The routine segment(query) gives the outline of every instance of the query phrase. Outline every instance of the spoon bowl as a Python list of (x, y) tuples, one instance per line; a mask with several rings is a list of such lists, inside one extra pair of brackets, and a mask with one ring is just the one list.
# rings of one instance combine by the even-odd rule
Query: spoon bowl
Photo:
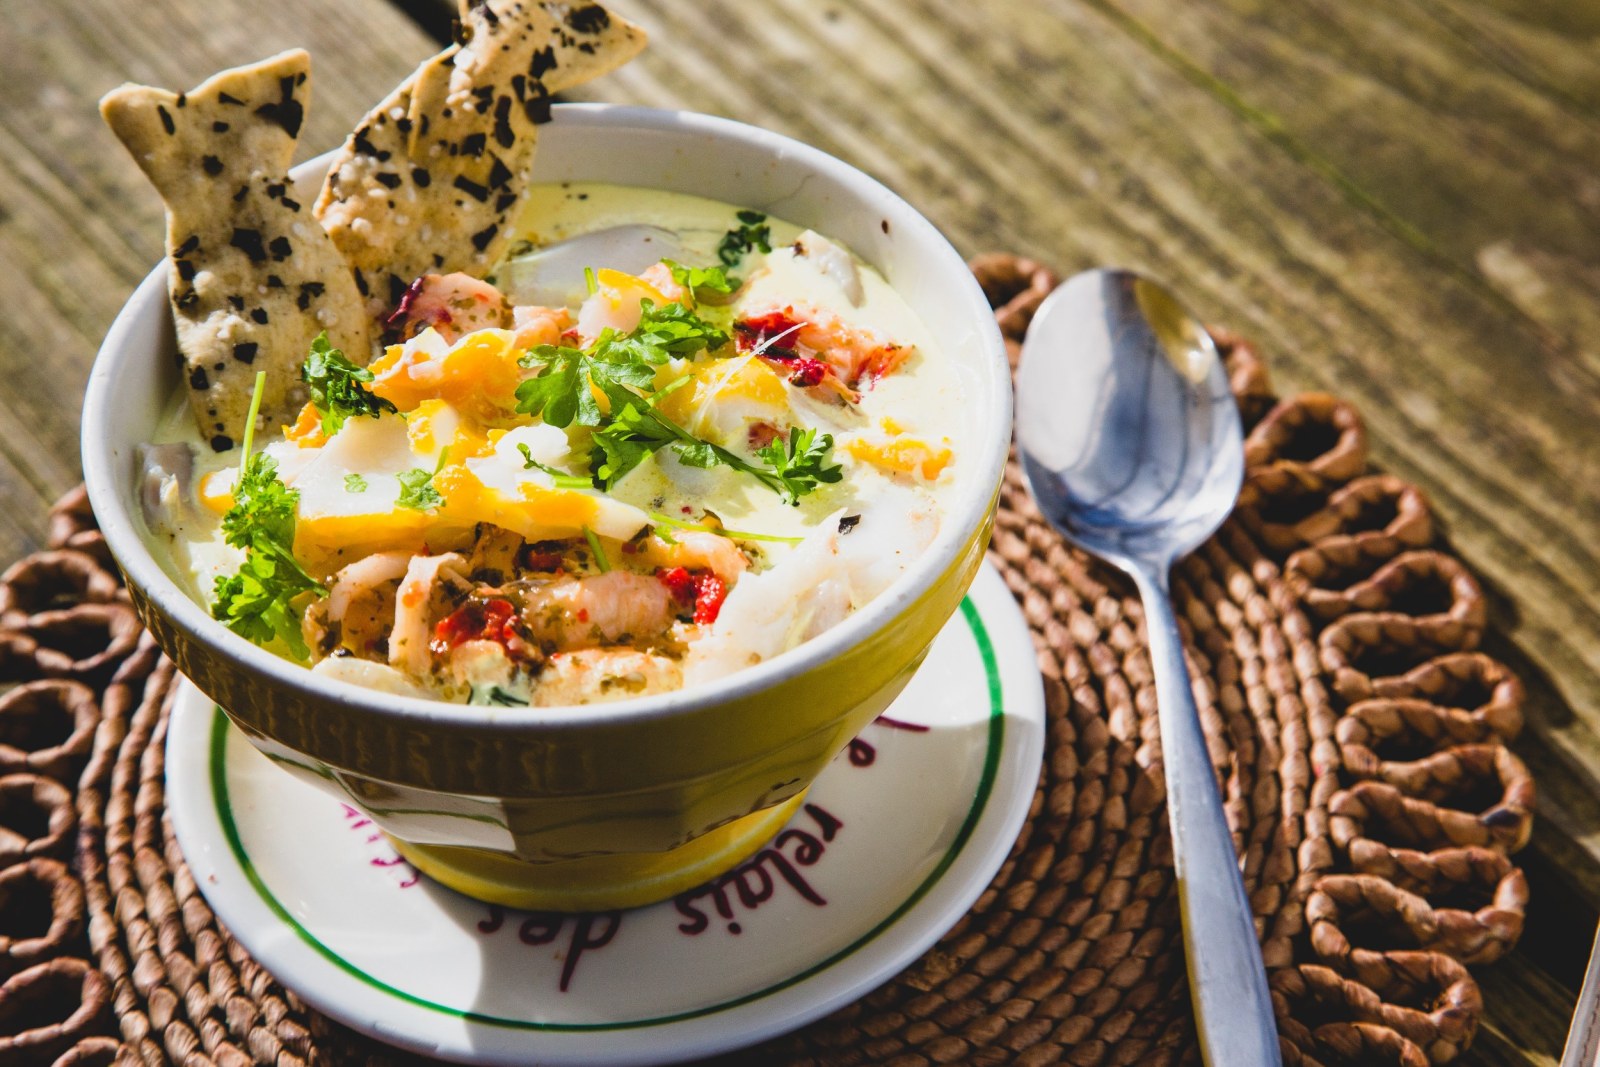
[(1025, 470), (1041, 510), (1083, 548), (1117, 562), (1137, 558), (1169, 563), (1199, 546), (1224, 520), (1238, 497), (1243, 468), (1240, 420), (1222, 361), (1209, 334), (1158, 284), (1130, 272), (1106, 270), (1081, 273), (1056, 289), (1039, 308), (1029, 332), (1017, 381), (1017, 439)]
[(586, 233), (510, 258), (496, 270), (495, 283), (517, 303), (558, 307), (580, 303), (587, 291), (586, 271), (598, 263), (626, 273), (637, 274), (662, 259), (688, 259), (677, 233), (661, 226), (642, 224), (624, 224)]
[(1131, 272), (1104, 270), (1078, 274), (1043, 301), (1026, 336), (1017, 379), (1017, 441), (1025, 473), (1040, 508), (1066, 537), (1126, 571), (1140, 590), (1155, 681), (1168, 810), (1188, 972), (1203, 1059), (1212, 1067), (1282, 1067), (1276, 1029), (1254, 920), (1196, 706), (1170, 595), (1170, 569), (1177, 558), (1199, 546), (1228, 517), (1242, 483), (1242, 429), (1223, 364), (1209, 334), (1164, 288)]

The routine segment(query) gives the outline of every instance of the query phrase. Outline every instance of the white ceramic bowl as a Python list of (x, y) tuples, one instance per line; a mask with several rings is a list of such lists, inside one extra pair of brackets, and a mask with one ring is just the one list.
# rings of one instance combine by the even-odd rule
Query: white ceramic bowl
[[(565, 709), (470, 707), (388, 695), (321, 678), (231, 633), (181, 588), (170, 560), (140, 515), (136, 452), (179, 387), (164, 262), (139, 287), (115, 321), (94, 364), (84, 404), (82, 456), (91, 502), (145, 623), (181, 668), (271, 757), (329, 787), (376, 819), (419, 866), (465, 892), (515, 905), (576, 908), (621, 906), (670, 895), (735, 863), (773, 831), (827, 761), (899, 692), (972, 580), (986, 546), (1010, 436), (1012, 394), (1004, 347), (985, 297), (956, 251), (921, 215), (877, 181), (818, 150), (766, 130), (698, 114), (595, 104), (560, 105), (542, 132), (534, 181), (595, 180), (687, 193), (752, 207), (841, 241), (888, 279), (959, 368), (970, 423), (940, 533), (921, 559), (891, 588), (833, 629), (783, 655), (709, 684), (621, 702)], [(325, 159), (301, 167), (295, 176), (309, 198), (319, 183)]]

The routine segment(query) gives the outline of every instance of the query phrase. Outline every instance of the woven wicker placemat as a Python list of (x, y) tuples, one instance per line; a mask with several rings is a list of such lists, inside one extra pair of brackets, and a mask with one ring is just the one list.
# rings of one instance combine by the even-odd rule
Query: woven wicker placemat
[[(1507, 858), (1529, 835), (1534, 785), (1506, 744), (1520, 728), (1521, 685), (1504, 666), (1474, 650), (1486, 618), (1480, 587), (1457, 560), (1437, 550), (1427, 503), (1415, 487), (1368, 471), (1362, 421), (1352, 407), (1324, 394), (1277, 400), (1249, 343), (1220, 336), (1248, 433), (1246, 483), (1234, 518), (1174, 576), (1200, 707), (1256, 912), (1288, 1064), (1422, 1065), (1450, 1061), (1471, 1043), (1483, 1006), (1467, 965), (1493, 962), (1516, 942), (1527, 901), (1526, 879)], [(0, 576), (0, 681), (17, 683), (0, 695), (0, 1064), (401, 1064), (414, 1058), (368, 1041), (308, 1009), (255, 963), (216, 922), (179, 855), (163, 806), (164, 736), (175, 674), (137, 625), (80, 489), (52, 511), (51, 550), (24, 559)], [(718, 1062), (730, 1064), (1160, 1064), (1196, 1060), (1164, 811), (1153, 691), (1135, 594), (1118, 575), (1066, 546), (1035, 511), (1014, 466), (1008, 471), (990, 556), (1019, 600), (1034, 635), (1048, 702), (1046, 763), (1029, 818), (1010, 857), (971, 912), (914, 966), (858, 1002), (793, 1034)], [(1036, 263), (996, 254), (973, 262), (1012, 349), (1056, 277)]]

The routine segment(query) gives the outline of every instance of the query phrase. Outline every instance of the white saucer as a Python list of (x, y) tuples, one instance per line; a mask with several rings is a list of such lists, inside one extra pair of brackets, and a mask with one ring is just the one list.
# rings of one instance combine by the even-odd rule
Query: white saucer
[(764, 851), (710, 885), (645, 909), (577, 916), (515, 912), (472, 901), (417, 875), (358, 812), (282, 771), (253, 749), (199, 691), (185, 681), (172, 715), (167, 744), (167, 800), (180, 844), (202, 892), (241, 944), (289, 988), (326, 1014), (378, 1039), (433, 1056), (474, 1064), (630, 1064), (674, 1062), (742, 1047), (800, 1026), (860, 997), (914, 961), (969, 909), (1005, 858), (1024, 820), (1036, 783), (1043, 751), (1043, 697), (1030, 636), (1009, 591), (988, 565), (904, 694), (819, 776), (800, 812)]

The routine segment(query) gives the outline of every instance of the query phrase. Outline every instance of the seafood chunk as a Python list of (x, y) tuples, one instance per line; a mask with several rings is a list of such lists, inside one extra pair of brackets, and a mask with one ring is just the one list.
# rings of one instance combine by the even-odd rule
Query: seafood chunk
[(403, 342), (431, 327), (447, 342), (453, 342), (467, 333), (484, 328), (507, 329), (513, 325), (513, 311), (509, 302), (497, 287), (461, 272), (447, 274), (425, 274), (414, 280), (405, 292), (393, 314), (387, 319), (387, 326)]
[(864, 292), (859, 272), (853, 257), (840, 246), (812, 230), (807, 229), (797, 238), (794, 248), (797, 259), (812, 265), (821, 273), (836, 283), (853, 307), (860, 307), (864, 299)]
[(340, 626), (340, 644), (354, 652), (368, 654), (381, 647), (395, 616), (395, 602), (399, 582), (407, 573), (411, 558), (408, 552), (394, 551), (372, 554), (339, 570), (331, 584), (326, 607), (328, 619)]
[(617, 700), (676, 689), (682, 684), (681, 669), (676, 661), (658, 654), (618, 648), (614, 649), (589, 649), (553, 656), (539, 677), (531, 695), (533, 706), (563, 706)]
[(415, 677), (425, 677), (431, 665), (430, 642), (432, 623), (455, 602), (463, 598), (470, 587), (464, 576), (465, 557), (454, 552), (431, 556), (418, 556), (411, 559), (396, 596), (394, 620), (389, 640), (388, 654), (389, 664)]
[(567, 650), (628, 641), (644, 642), (667, 633), (676, 620), (676, 607), (671, 591), (653, 576), (619, 571), (581, 578), (567, 578), (532, 588), (524, 597), (523, 619), (535, 638)]

